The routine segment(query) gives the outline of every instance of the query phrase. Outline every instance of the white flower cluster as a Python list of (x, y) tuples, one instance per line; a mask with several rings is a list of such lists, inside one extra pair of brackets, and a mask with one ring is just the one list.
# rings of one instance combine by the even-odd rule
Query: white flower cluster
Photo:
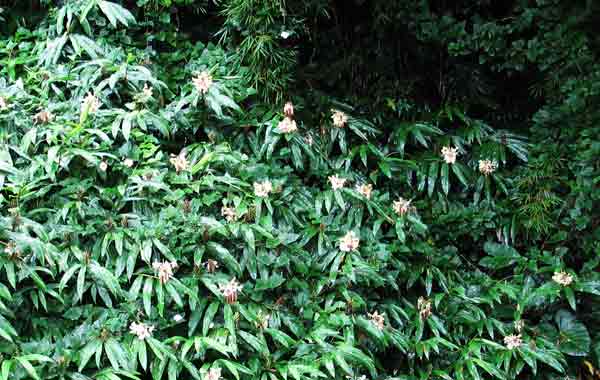
[(235, 208), (231, 207), (228, 207), (224, 205), (221, 209), (221, 215), (225, 217), (225, 218), (228, 222), (232, 222), (236, 220), (237, 218), (237, 214)]
[(393, 209), (395, 213), (401, 216), (405, 214), (409, 211), (411, 203), (411, 200), (407, 200), (401, 197), (398, 200), (393, 202)]
[(509, 335), (504, 337), (504, 343), (508, 349), (512, 350), (513, 349), (520, 347), (523, 343), (521, 334), (517, 334), (519, 335)]
[(483, 160), (479, 160), (478, 164), (479, 170), (480, 172), (486, 176), (487, 176), (493, 173), (497, 169), (498, 165), (497, 161), (493, 160), (494, 161), (487, 159)]
[(219, 286), (220, 291), (221, 291), (223, 296), (229, 304), (233, 304), (233, 303), (237, 302), (238, 294), (244, 287), (234, 278), (227, 283)]
[(573, 279), (572, 275), (568, 274), (567, 272), (561, 271), (559, 272), (555, 272), (552, 278), (555, 282), (562, 286), (568, 286), (572, 283)]
[(153, 262), (153, 268), (158, 274), (159, 280), (163, 285), (170, 280), (173, 275), (173, 271), (178, 266), (176, 262)]
[(454, 164), (456, 161), (457, 156), (458, 152), (458, 148), (446, 146), (442, 148), (441, 152), (445, 162), (449, 164)]
[(339, 241), (339, 249), (344, 252), (350, 252), (355, 250), (358, 249), (360, 240), (355, 234), (353, 231), (348, 231)]
[(151, 337), (152, 333), (154, 330), (154, 326), (152, 326), (142, 323), (138, 323), (134, 322), (130, 324), (130, 332), (138, 337), (138, 339), (143, 340), (147, 338)]
[(333, 190), (337, 190), (343, 188), (347, 179), (343, 178), (340, 177), (336, 175), (331, 175), (333, 176), (329, 176), (328, 179), (331, 185)]
[(219, 268), (219, 264), (217, 261), (210, 259), (208, 259), (206, 263), (204, 265), (206, 268), (207, 272), (212, 273), (213, 273)]
[(37, 124), (45, 124), (49, 123), (53, 121), (55, 117), (50, 111), (44, 110), (43, 110), (34, 115), (34, 122)]
[(332, 110), (332, 116), (333, 125), (338, 128), (342, 128), (346, 125), (348, 121), (348, 117), (344, 112), (337, 110)]
[(270, 181), (266, 180), (262, 182), (254, 182), (254, 192), (257, 197), (266, 198), (271, 193), (273, 189), (272, 184)]
[(385, 320), (384, 313), (380, 314), (379, 315), (378, 311), (374, 311), (372, 314), (368, 314), (369, 317), (374, 326), (379, 330), (383, 330), (384, 328)]
[(193, 83), (197, 90), (202, 94), (206, 94), (212, 85), (213, 83), (213, 79), (211, 75), (206, 71), (202, 71), (197, 77), (193, 78)]
[(176, 172), (179, 173), (188, 169), (189, 164), (188, 160), (187, 160), (184, 152), (181, 152), (179, 155), (175, 156), (176, 155), (171, 155), (170, 162), (175, 168)]
[(83, 113), (88, 112), (86, 113), (92, 114), (96, 112), (97, 112), (101, 105), (101, 104), (98, 98), (94, 95), (90, 93), (88, 93), (86, 97), (82, 100), (81, 111)]
[(222, 371), (221, 368), (218, 368), (214, 367), (210, 369), (204, 377), (204, 380), (220, 380), (222, 375)]
[(417, 301), (417, 305), (421, 319), (427, 319), (432, 313), (431, 309), (432, 305), (430, 300), (428, 300), (423, 297), (419, 297)]
[(279, 122), (277, 129), (280, 133), (292, 133), (298, 130), (296, 122), (293, 119), (289, 117), (285, 117), (282, 121)]
[(365, 198), (370, 199), (373, 188), (374, 187), (370, 184), (360, 184), (362, 185), (357, 185), (356, 190), (359, 193), (365, 197)]

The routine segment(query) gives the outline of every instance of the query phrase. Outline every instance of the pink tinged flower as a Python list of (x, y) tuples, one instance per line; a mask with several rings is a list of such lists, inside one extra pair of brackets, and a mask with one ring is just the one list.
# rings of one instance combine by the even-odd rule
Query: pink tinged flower
[(333, 176), (329, 176), (328, 179), (333, 189), (333, 190), (337, 190), (343, 188), (347, 179), (339, 177), (336, 175), (331, 175)]
[(573, 278), (572, 275), (568, 274), (567, 272), (561, 271), (559, 272), (555, 272), (552, 278), (555, 282), (562, 286), (568, 286), (573, 282)]
[(15, 243), (13, 242), (9, 242), (4, 249), (4, 251), (7, 255), (11, 256), (16, 253), (18, 252), (18, 250)]
[(147, 338), (151, 337), (152, 333), (154, 330), (154, 326), (152, 326), (142, 323), (138, 323), (134, 322), (130, 324), (130, 332), (138, 337), (138, 339), (143, 340)]
[(348, 231), (343, 237), (339, 239), (339, 249), (344, 252), (349, 252), (358, 249), (360, 240), (355, 234), (353, 231)]
[(176, 155), (171, 155), (170, 162), (175, 168), (176, 172), (179, 173), (188, 169), (189, 164), (183, 152), (182, 151), (179, 155), (175, 156)]
[(484, 160), (479, 160), (478, 163), (479, 171), (486, 176), (487, 176), (497, 170), (498, 165), (497, 161), (493, 160), (493, 161), (486, 159)]
[(238, 294), (243, 288), (243, 286), (237, 282), (238, 281), (234, 278), (224, 285), (220, 285), (219, 288), (221, 292), (227, 303), (232, 304), (236, 302), (238, 298)]
[(237, 216), (235, 208), (231, 207), (223, 206), (221, 209), (221, 215), (225, 217), (225, 218), (228, 222), (232, 222), (236, 220), (237, 218)]
[(346, 125), (348, 121), (348, 117), (347, 116), (344, 112), (337, 110), (332, 110), (332, 117), (333, 125), (338, 128), (342, 128)]
[(81, 111), (83, 113), (88, 112), (86, 113), (92, 114), (96, 112), (97, 112), (101, 105), (100, 101), (99, 100), (96, 96), (90, 93), (88, 93), (82, 102)]
[(221, 368), (216, 368), (214, 367), (210, 369), (204, 377), (204, 380), (220, 380), (222, 375), (221, 376), (222, 371)]
[(379, 315), (378, 311), (374, 311), (372, 314), (368, 314), (369, 318), (371, 319), (371, 323), (379, 330), (383, 330), (384, 328), (385, 320), (384, 313), (380, 314)]
[(373, 188), (374, 187), (370, 184), (363, 184), (361, 185), (357, 185), (356, 190), (359, 193), (368, 199), (370, 199)]
[(209, 258), (205, 264), (204, 264), (208, 273), (213, 273), (219, 268), (219, 264), (217, 261), (210, 259)]
[(442, 156), (444, 160), (447, 164), (454, 164), (456, 161), (457, 156), (458, 152), (458, 148), (452, 147), (443, 147), (441, 151)]
[(107, 168), (108, 170), (108, 165), (106, 161), (102, 161), (99, 165), (99, 169), (103, 172), (106, 172)]
[(184, 317), (182, 315), (178, 314), (177, 314), (173, 316), (173, 320), (177, 323), (181, 322), (182, 320), (183, 322)]
[(143, 97), (148, 98), (152, 97), (153, 93), (153, 89), (146, 84), (145, 83), (142, 92)]
[(294, 115), (294, 107), (292, 103), (292, 102), (289, 101), (285, 103), (283, 113), (284, 111), (284, 115), (288, 118), (292, 118)]
[(123, 163), (126, 167), (130, 168), (134, 165), (134, 161), (131, 159), (128, 158), (124, 160)]
[(523, 329), (525, 327), (525, 323), (524, 320), (521, 319), (519, 320), (514, 321), (514, 327), (516, 331), (520, 333)]
[(167, 283), (173, 276), (174, 274), (173, 272), (178, 266), (176, 262), (154, 262), (152, 266), (157, 273), (159, 278), (159, 281), (163, 284)]
[(55, 116), (50, 112), (45, 110), (39, 112), (35, 115), (34, 116), (34, 122), (37, 124), (45, 124), (49, 123), (54, 120)]
[(520, 347), (523, 343), (522, 339), (521, 334), (517, 334), (519, 335), (509, 335), (505, 337), (504, 338), (504, 343), (507, 348), (511, 350)]
[(280, 133), (290, 133), (294, 132), (298, 130), (297, 125), (295, 121), (289, 117), (285, 117), (282, 121), (279, 122), (277, 129)]
[(419, 297), (417, 302), (417, 306), (419, 311), (420, 317), (423, 319), (427, 319), (432, 313), (431, 309), (432, 305), (430, 301), (423, 297)]
[(259, 182), (255, 182), (254, 185), (254, 192), (257, 197), (259, 197), (263, 198), (268, 197), (269, 193), (271, 193), (273, 189), (272, 187), (272, 183), (270, 181), (266, 180), (267, 181)]
[(393, 202), (393, 209), (395, 213), (401, 216), (405, 214), (409, 211), (411, 203), (411, 200), (407, 200), (401, 197), (398, 200)]
[(213, 83), (213, 79), (211, 75), (206, 71), (202, 71), (197, 77), (193, 78), (193, 83), (197, 90), (202, 94), (206, 94), (212, 85)]

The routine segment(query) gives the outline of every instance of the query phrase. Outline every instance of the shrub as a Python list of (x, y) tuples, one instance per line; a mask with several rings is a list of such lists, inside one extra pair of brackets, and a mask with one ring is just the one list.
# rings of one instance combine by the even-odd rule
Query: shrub
[[(388, 98), (389, 82), (373, 82), (374, 102), (367, 107), (348, 90), (342, 77), (333, 91), (324, 86), (292, 90), (296, 72), (301, 78), (303, 46), (286, 46), (288, 38), (299, 39), (329, 27), (313, 20), (302, 31), (302, 18), (340, 10), (333, 2), (317, 1), (291, 5), (289, 19), (283, 2), (239, 0), (223, 2), (70, 0), (33, 3), (22, 18), (24, 4), (11, 3), (0, 16), (8, 20), (0, 47), (0, 243), (0, 379), (307, 379), (465, 379), (564, 378), (575, 375), (583, 362), (593, 374), (599, 350), (595, 323), (600, 284), (598, 272), (598, 153), (596, 113), (586, 113), (597, 94), (596, 74), (566, 79), (534, 114), (530, 131), (501, 128), (469, 106), (482, 99), (454, 97), (435, 110), (415, 95), (415, 102)], [(458, 20), (445, 19), (431, 25), (452, 24), (454, 42), (445, 41), (442, 31), (408, 29), (419, 43), (443, 43), (450, 55), (468, 55), (483, 34), (464, 32)], [(219, 40), (198, 39), (184, 17), (203, 19)], [(496, 58), (487, 44), (480, 57), (503, 60), (494, 70), (518, 70), (523, 63), (509, 55)], [(498, 40), (519, 32), (490, 24)], [(570, 120), (569, 130), (553, 136), (562, 120)], [(399, 12), (423, 12), (405, 4)], [(376, 1), (380, 16), (390, 10)]]

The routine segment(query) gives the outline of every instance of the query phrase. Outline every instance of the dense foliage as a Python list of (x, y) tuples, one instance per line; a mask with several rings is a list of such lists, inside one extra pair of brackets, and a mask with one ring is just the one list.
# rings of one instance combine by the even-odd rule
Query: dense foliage
[(107, 380), (130, 379), (407, 379), (575, 379), (600, 374), (600, 194), (600, 41), (594, 28), (600, 21), (600, 5), (592, 0), (433, 1), (347, 0), (4, 0), (0, 8), (0, 380), (38, 379)]

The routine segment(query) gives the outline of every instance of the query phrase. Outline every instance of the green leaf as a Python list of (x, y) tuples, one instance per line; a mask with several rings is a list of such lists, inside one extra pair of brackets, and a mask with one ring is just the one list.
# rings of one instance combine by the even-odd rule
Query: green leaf
[(152, 304), (151, 300), (153, 287), (154, 278), (148, 277), (145, 282), (142, 293), (142, 298), (143, 302), (144, 310), (147, 316), (151, 316), (152, 308)]
[(103, 0), (97, 0), (97, 3), (101, 10), (104, 14), (109, 20), (112, 26), (116, 28), (118, 22), (122, 23), (127, 27), (130, 23), (133, 24), (135, 23), (135, 19), (131, 13), (120, 5), (115, 3)]
[(81, 372), (86, 365), (97, 350), (101, 349), (103, 343), (98, 339), (93, 339), (84, 346), (79, 352), (79, 364), (78, 371)]
[(239, 329), (238, 335), (245, 341), (257, 352), (261, 354), (267, 358), (270, 354), (264, 339), (260, 339), (255, 336), (244, 331)]
[(590, 352), (591, 339), (586, 326), (582, 323), (577, 321), (574, 315), (565, 310), (559, 310), (554, 317), (559, 330), (558, 343), (559, 341), (558, 347), (560, 351), (572, 356), (585, 356)]
[(17, 357), (15, 358), (19, 363), (31, 377), (37, 380), (41, 380), (37, 373), (35, 369), (31, 364), (31, 363), (22, 357)]

